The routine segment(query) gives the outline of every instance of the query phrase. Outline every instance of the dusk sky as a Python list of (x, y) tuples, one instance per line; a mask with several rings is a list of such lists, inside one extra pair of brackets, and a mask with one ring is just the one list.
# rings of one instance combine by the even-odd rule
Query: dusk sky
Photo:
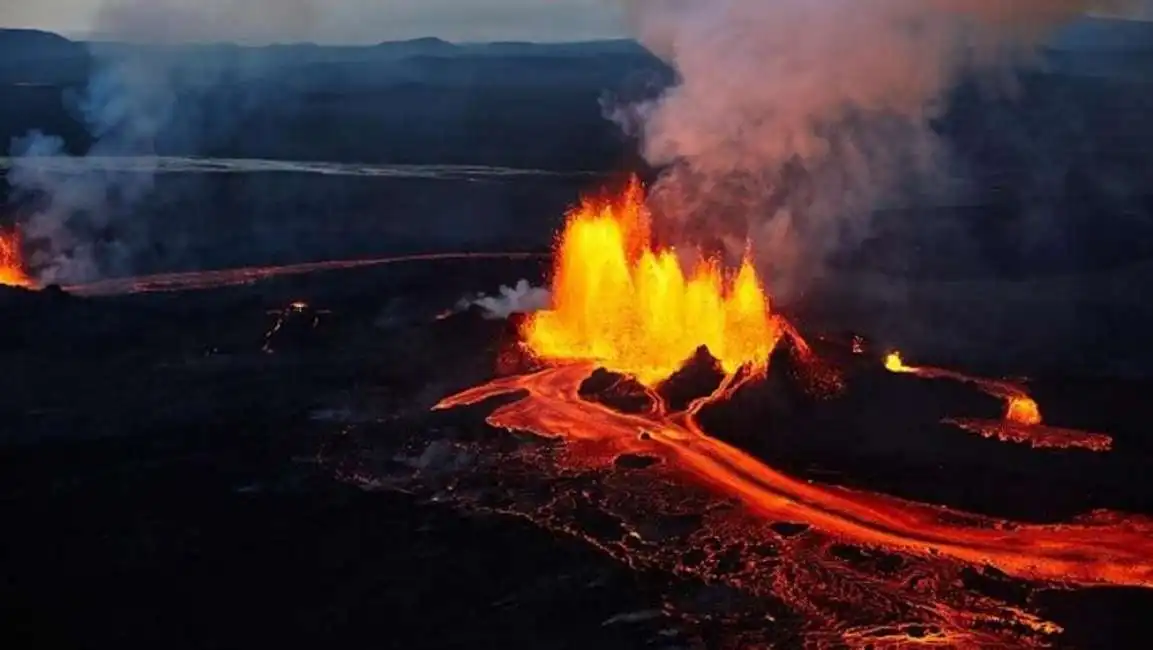
[[(77, 38), (166, 41), (232, 41), (257, 44), (271, 42), (370, 43), (435, 35), (453, 41), (525, 40), (538, 41), (561, 41), (619, 37), (625, 35), (620, 0), (0, 0), (0, 27), (30, 27), (54, 31)], [(1140, 0), (1146, 7), (1153, 6), (1153, 0)]]
[(147, 39), (267, 41), (309, 41), (329, 43), (367, 43), (432, 35), (456, 41), (513, 39), (542, 41), (573, 40), (621, 36), (624, 32), (617, 0), (32, 0), (0, 1), (0, 26), (41, 28), (72, 36)]

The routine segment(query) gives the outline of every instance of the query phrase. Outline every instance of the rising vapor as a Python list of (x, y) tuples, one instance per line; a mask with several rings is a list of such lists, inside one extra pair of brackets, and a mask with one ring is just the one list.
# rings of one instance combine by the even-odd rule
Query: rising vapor
[[(141, 223), (128, 222), (133, 208), (151, 193), (165, 146), (196, 153), (216, 135), (270, 100), (260, 77), (267, 64), (257, 58), (214, 54), (193, 48), (169, 47), (191, 41), (282, 38), (298, 41), (307, 34), (317, 16), (315, 0), (210, 0), (193, 5), (177, 0), (107, 0), (98, 12), (94, 32), (113, 43), (96, 43), (89, 48), (94, 67), (86, 87), (70, 106), (84, 123), (93, 142), (84, 157), (62, 166), (57, 161), (66, 154), (62, 138), (36, 131), (12, 141), (7, 179), (22, 210), (29, 213), (20, 226), (32, 249), (27, 260), (40, 283), (78, 284), (92, 281), (104, 275), (128, 273), (134, 246), (148, 238)], [(210, 93), (222, 84), (230, 84), (240, 95), (225, 103), (209, 101)], [(123, 48), (115, 42), (150, 43), (152, 48)], [(134, 161), (130, 166), (108, 165), (110, 158)]]
[(698, 243), (735, 257), (749, 239), (778, 296), (800, 291), (819, 273), (827, 256), (837, 247), (859, 241), (869, 227), (868, 216), (881, 203), (937, 199), (962, 190), (942, 182), (951, 175), (949, 153), (932, 129), (932, 121), (941, 115), (947, 92), (967, 73), (990, 74), (993, 82), (1011, 81), (1011, 72), (1056, 28), (1090, 11), (1122, 13), (1131, 3), (1120, 0), (625, 0), (625, 10), (638, 40), (677, 71), (677, 83), (656, 99), (614, 108), (611, 117), (640, 139), (643, 156), (662, 172), (650, 195), (666, 238)]

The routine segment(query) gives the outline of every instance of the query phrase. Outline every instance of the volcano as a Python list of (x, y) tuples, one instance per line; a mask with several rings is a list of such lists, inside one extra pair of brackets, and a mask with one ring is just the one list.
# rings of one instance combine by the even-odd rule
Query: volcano
[[(788, 451), (764, 440), (793, 438), (805, 426), (841, 427), (876, 417), (868, 426), (895, 429), (911, 427), (933, 436), (950, 427), (1001, 441), (1031, 443), (1032, 447), (1108, 452), (1109, 435), (1043, 425), (1040, 407), (1021, 385), (1008, 380), (981, 378), (943, 369), (907, 365), (895, 351), (882, 358), (864, 356), (859, 339), (841, 358), (856, 360), (842, 368), (813, 349), (783, 316), (771, 312), (769, 298), (748, 257), (731, 275), (708, 260), (682, 275), (680, 251), (653, 247), (641, 188), (634, 180), (619, 197), (585, 201), (570, 214), (559, 240), (552, 277), (553, 306), (528, 318), (520, 327), (520, 345), (545, 366), (526, 374), (509, 374), (442, 399), (434, 408), (447, 411), (504, 396), (511, 399), (486, 416), (489, 427), (532, 434), (564, 444), (553, 471), (565, 473), (635, 465), (626, 459), (651, 458), (654, 486), (677, 480), (738, 508), (711, 525), (722, 547), (772, 547), (772, 562), (745, 557), (723, 572), (719, 549), (702, 549), (714, 559), (695, 565), (711, 579), (745, 589), (807, 616), (798, 633), (817, 646), (928, 643), (958, 647), (1046, 644), (1061, 630), (1025, 607), (958, 586), (967, 571), (989, 572), (1039, 588), (1086, 586), (1153, 587), (1153, 519), (1101, 510), (1063, 522), (1029, 523), (871, 491), (801, 479), (778, 466), (788, 463)], [(627, 497), (615, 496), (626, 529), (646, 509), (638, 504), (653, 499), (670, 515), (668, 497), (652, 496), (665, 488), (633, 485)], [(599, 541), (629, 561), (668, 562), (660, 543), (642, 536), (636, 549)], [(854, 383), (884, 387), (886, 415), (860, 404)], [(921, 390), (949, 391), (943, 402), (974, 413), (939, 413), (942, 400), (915, 397)], [(950, 380), (954, 386), (909, 385), (924, 380)], [(529, 517), (554, 521), (557, 515), (530, 509)], [(825, 409), (841, 418), (821, 421)], [(856, 561), (843, 560), (848, 548)]]
[[(912, 347), (897, 352), (851, 332), (828, 333), (775, 305), (749, 256), (732, 268), (653, 239), (642, 186), (632, 181), (620, 192), (589, 197), (570, 211), (551, 253), (437, 253), (118, 278), (54, 291), (7, 291), (10, 382), (0, 394), (16, 431), (28, 438), (66, 431), (114, 432), (130, 441), (14, 454), (3, 472), (7, 497), (23, 508), (6, 540), (15, 593), (36, 595), (34, 608), (85, 632), (120, 611), (140, 611), (158, 640), (173, 636), (174, 598), (221, 630), (242, 616), (258, 639), (270, 629), (328, 644), (334, 611), (345, 639), (396, 637), (413, 647), (448, 647), (487, 639), (503, 647), (572, 647), (1045, 647), (1115, 647), (1151, 604), (1151, 541), (1147, 382), (1004, 377), (960, 364), (951, 370)], [(477, 297), (517, 278), (552, 297), (548, 307), (531, 313)], [(129, 566), (138, 597), (111, 598), (103, 576), (68, 599), (75, 574)], [(39, 531), (46, 511), (59, 530), (50, 544)], [(300, 624), (284, 626), (284, 612), (304, 607)], [(177, 453), (155, 431), (176, 429)], [(94, 521), (82, 530), (72, 525), (78, 511)], [(238, 575), (257, 592), (236, 590)], [(549, 619), (549, 630), (525, 622)]]

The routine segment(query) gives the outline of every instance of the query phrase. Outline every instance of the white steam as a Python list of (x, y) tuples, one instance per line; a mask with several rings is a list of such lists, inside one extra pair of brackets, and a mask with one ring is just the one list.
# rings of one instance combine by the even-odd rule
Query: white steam
[[(258, 59), (162, 46), (192, 40), (225, 40), (246, 35), (257, 40), (274, 34), (291, 40), (305, 37), (316, 18), (315, 0), (212, 0), (194, 5), (177, 0), (107, 0), (98, 11), (94, 30), (102, 38), (154, 43), (154, 47), (132, 49), (106, 43), (90, 47), (94, 68), (86, 87), (75, 97), (66, 98), (84, 122), (92, 142), (85, 156), (64, 167), (51, 160), (67, 154), (62, 138), (36, 131), (10, 142), (10, 167), (7, 174), (14, 200), (27, 215), (20, 226), (30, 246), (29, 267), (41, 283), (88, 283), (102, 275), (128, 273), (133, 246), (147, 238), (142, 220), (131, 220), (132, 210), (152, 192), (160, 154), (168, 146), (196, 153), (202, 144), (270, 99), (259, 75), (268, 65)], [(237, 89), (226, 103), (208, 101), (211, 91), (225, 83)], [(107, 159), (132, 158), (131, 169), (106, 164)]]
[(498, 295), (493, 296), (482, 294), (472, 298), (463, 299), (457, 303), (455, 311), (463, 311), (473, 306), (481, 308), (484, 317), (490, 319), (506, 319), (513, 314), (522, 313), (530, 313), (549, 308), (551, 301), (550, 292), (545, 288), (532, 286), (526, 279), (520, 279), (514, 287), (500, 286)]
[(120, 269), (128, 260), (127, 244), (111, 229), (153, 189), (155, 166), (152, 156), (157, 136), (168, 123), (175, 99), (163, 69), (142, 60), (107, 60), (93, 76), (77, 106), (94, 141), (87, 154), (93, 157), (136, 156), (143, 163), (133, 170), (119, 170), (105, 166), (79, 164), (68, 170), (55, 169), (48, 161), (65, 154), (63, 139), (36, 131), (14, 140), (11, 145), (12, 162), (7, 177), (18, 202), (29, 204), (34, 208), (22, 227), (25, 237), (36, 244), (28, 262), (42, 283), (76, 283), (94, 280), (107, 269)]
[(941, 182), (949, 175), (950, 158), (931, 127), (949, 90), (966, 73), (992, 73), (994, 82), (1012, 81), (1011, 72), (1050, 31), (1090, 10), (1122, 11), (1126, 1), (1048, 0), (625, 0), (626, 9), (638, 40), (677, 71), (677, 83), (655, 100), (614, 109), (612, 117), (640, 138), (645, 159), (663, 170), (650, 195), (663, 236), (740, 255), (748, 239), (778, 295), (805, 288), (834, 247), (859, 240), (868, 229), (868, 214), (882, 202), (913, 202), (960, 191)]

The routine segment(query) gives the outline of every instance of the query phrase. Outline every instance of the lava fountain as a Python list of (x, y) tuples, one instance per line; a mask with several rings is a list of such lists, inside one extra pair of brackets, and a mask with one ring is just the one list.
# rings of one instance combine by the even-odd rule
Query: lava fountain
[(25, 271), (22, 247), (22, 241), (19, 231), (14, 228), (10, 230), (0, 229), (0, 285), (30, 288), (35, 285)]
[(621, 196), (586, 200), (570, 215), (559, 241), (552, 289), (553, 309), (538, 313), (528, 321), (523, 335), (530, 349), (542, 359), (591, 361), (608, 370), (632, 376), (649, 387), (670, 376), (703, 345), (730, 375), (745, 367), (762, 372), (782, 331), (777, 320), (769, 315), (769, 300), (750, 261), (746, 258), (736, 273), (726, 276), (715, 261), (701, 261), (688, 276), (683, 273), (676, 249), (655, 249), (651, 240), (650, 219), (639, 180), (633, 178)]
[[(901, 573), (888, 577), (858, 577), (847, 590), (868, 583), (885, 602), (905, 603), (880, 627), (841, 628), (832, 618), (815, 618), (814, 629), (836, 630), (840, 641), (853, 645), (919, 643), (973, 646), (1023, 639), (1019, 631), (1027, 628), (1046, 635), (1060, 630), (1015, 608), (991, 608), (986, 601), (958, 596), (955, 579), (961, 567), (993, 568), (1011, 577), (1045, 586), (1114, 585), (1153, 587), (1153, 520), (1097, 510), (1068, 523), (1021, 523), (793, 477), (708, 434), (697, 420), (704, 407), (732, 397), (735, 387), (764, 376), (772, 350), (784, 335), (795, 341), (794, 350), (809, 350), (787, 321), (770, 313), (770, 302), (749, 261), (728, 276), (708, 262), (684, 275), (675, 250), (653, 247), (642, 188), (635, 180), (616, 198), (583, 201), (570, 215), (558, 242), (552, 281), (553, 306), (529, 318), (521, 327), (522, 345), (546, 366), (534, 373), (500, 377), (439, 401), (436, 410), (476, 404), (504, 394), (515, 399), (496, 408), (486, 419), (489, 426), (563, 440), (576, 462), (585, 463), (617, 454), (641, 454), (658, 458), (676, 477), (744, 505), (748, 514), (764, 522), (801, 522), (810, 530), (808, 542), (780, 546), (795, 572), (826, 565), (833, 545), (844, 544), (908, 557), (936, 575), (941, 587), (929, 595), (924, 577)], [(658, 390), (702, 345), (712, 353), (727, 376), (713, 392), (673, 411)], [(970, 381), (1007, 401), (1007, 431), (1032, 431), (1040, 426), (1040, 410), (1024, 391), (1008, 382), (976, 379), (948, 371), (910, 367), (893, 354), (886, 362), (891, 371)], [(598, 367), (635, 378), (650, 394), (652, 404), (641, 412), (624, 412), (582, 396), (581, 386)], [(814, 601), (800, 592), (828, 593), (827, 584), (792, 585), (797, 576), (776, 571), (767, 589), (791, 603)], [(976, 629), (996, 620), (1004, 632), (988, 636)], [(927, 625), (936, 631), (925, 638), (905, 630)]]

